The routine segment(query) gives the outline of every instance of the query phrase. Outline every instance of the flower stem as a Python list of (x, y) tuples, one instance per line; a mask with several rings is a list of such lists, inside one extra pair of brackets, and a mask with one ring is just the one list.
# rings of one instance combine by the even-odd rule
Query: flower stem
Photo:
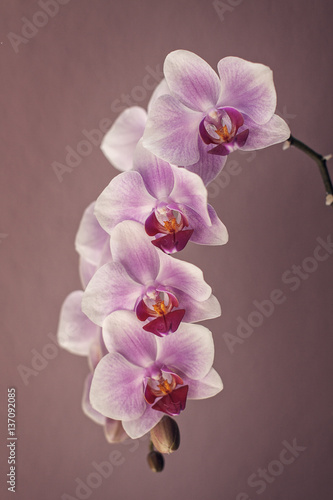
[(297, 139), (291, 135), (284, 145), (283, 149), (287, 149), (289, 146), (293, 146), (302, 151), (306, 154), (316, 162), (319, 168), (320, 173), (323, 180), (326, 192), (326, 206), (333, 206), (333, 187), (327, 167), (326, 163), (331, 157), (331, 155), (323, 156), (312, 149), (302, 142)]

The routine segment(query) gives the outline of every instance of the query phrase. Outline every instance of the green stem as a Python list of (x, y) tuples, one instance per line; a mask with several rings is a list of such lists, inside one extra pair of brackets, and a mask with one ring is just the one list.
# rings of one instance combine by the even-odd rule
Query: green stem
[(302, 151), (306, 154), (316, 162), (319, 168), (320, 173), (323, 180), (326, 192), (326, 205), (333, 206), (333, 188), (329, 173), (327, 167), (326, 163), (330, 156), (326, 157), (319, 154), (302, 142), (297, 139), (291, 135), (287, 141), (288, 146), (293, 146)]

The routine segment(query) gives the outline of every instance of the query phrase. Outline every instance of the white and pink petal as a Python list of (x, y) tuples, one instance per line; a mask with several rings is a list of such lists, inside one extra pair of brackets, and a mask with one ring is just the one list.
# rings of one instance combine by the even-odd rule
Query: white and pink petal
[(90, 393), (90, 400), (93, 408), (105, 416), (112, 419), (125, 421), (135, 419), (141, 416), (144, 412), (146, 407), (146, 403), (143, 396), (143, 369), (129, 362), (119, 352), (105, 355), (96, 367), (92, 381)]
[(93, 374), (91, 372), (86, 378), (84, 383), (84, 387), (82, 399), (81, 404), (84, 414), (96, 423), (100, 425), (105, 425), (106, 421), (106, 417), (92, 407), (89, 396)]
[(212, 224), (208, 213), (207, 204), (207, 191), (201, 178), (185, 169), (176, 167), (172, 167), (174, 176), (174, 186), (169, 198), (178, 204), (184, 205), (199, 214), (208, 226)]
[(98, 266), (101, 259), (101, 255), (103, 251), (105, 244), (109, 238), (108, 233), (104, 231), (94, 214), (95, 202), (93, 202), (84, 211), (75, 240), (75, 247), (80, 256), (88, 262), (94, 265)]
[(121, 222), (125, 220), (134, 220), (143, 223), (150, 212), (155, 205), (156, 201), (149, 193), (146, 188), (143, 179), (139, 172), (133, 171), (128, 172), (124, 172), (114, 177), (98, 198), (95, 207), (95, 214), (101, 226), (110, 234), (114, 227)]
[(204, 399), (215, 396), (217, 394), (223, 389), (223, 384), (221, 378), (214, 368), (211, 368), (207, 375), (202, 379), (198, 380), (190, 380), (184, 379), (184, 382), (188, 383), (189, 387), (188, 395), (188, 399)]
[(136, 146), (140, 138), (142, 137), (147, 118), (147, 113), (143, 108), (136, 106), (125, 109), (114, 122), (111, 128), (104, 137), (101, 145), (101, 149), (108, 160), (112, 163), (114, 167), (122, 171), (132, 170), (134, 153)]
[(105, 419), (104, 430), (104, 434), (106, 438), (109, 443), (116, 443), (121, 442), (128, 438), (129, 437), (127, 433), (126, 433), (124, 429), (121, 421), (116, 420), (108, 418)]
[(185, 166), (195, 164), (199, 159), (198, 142), (198, 136), (199, 124), (204, 116), (201, 112), (193, 111), (186, 107), (175, 98), (169, 95), (163, 95), (155, 101), (150, 111), (143, 137), (143, 145), (155, 155), (172, 164), (179, 166)]
[(173, 290), (179, 301), (180, 307), (185, 308), (184, 322), (193, 323), (210, 319), (213, 319), (221, 315), (221, 307), (219, 302), (217, 298), (212, 294), (211, 294), (209, 298), (203, 301), (199, 301), (180, 290), (177, 290)]
[(98, 267), (94, 264), (92, 264), (84, 259), (80, 256), (79, 259), (79, 272), (81, 283), (84, 290), (95, 273)]
[(159, 97), (163, 95), (170, 94), (170, 90), (168, 86), (165, 78), (163, 78), (154, 90), (148, 103), (147, 109), (149, 114), (150, 109), (153, 104)]
[(208, 226), (200, 215), (193, 211), (188, 209), (187, 208), (185, 212), (186, 216), (190, 222), (190, 226), (194, 229), (194, 231), (191, 237), (191, 241), (195, 243), (207, 245), (222, 245), (228, 243), (228, 233), (226, 227), (218, 217), (215, 211), (211, 205), (208, 205), (208, 211), (211, 221), (211, 225)]
[(259, 125), (246, 116), (245, 119), (245, 123), (249, 130), (249, 134), (245, 144), (240, 148), (245, 151), (258, 150), (286, 141), (290, 136), (290, 130), (288, 125), (282, 118), (275, 114), (274, 114), (270, 120), (266, 124)]
[(192, 52), (185, 50), (175, 50), (167, 55), (164, 64), (164, 74), (171, 94), (179, 100), (184, 105), (193, 110), (205, 112), (216, 105), (220, 94), (221, 86), (218, 76), (208, 63), (200, 57)]
[(123, 421), (123, 426), (128, 435), (133, 439), (136, 439), (141, 437), (151, 430), (162, 418), (164, 415), (164, 413), (154, 410), (148, 404), (145, 411), (141, 416), (136, 419), (124, 422)]
[(229, 56), (219, 61), (218, 65), (218, 69), (221, 81), (221, 93), (218, 106), (230, 106), (235, 108), (242, 113), (244, 113), (251, 117), (256, 123), (261, 124), (268, 122), (273, 115), (276, 108), (276, 93), (273, 78), (273, 74), (270, 68), (260, 63), (253, 63), (237, 57)]
[(155, 280), (159, 272), (160, 266), (160, 262), (158, 250), (152, 245), (146, 233), (143, 225), (137, 222), (128, 220), (122, 222), (115, 227), (112, 233), (111, 242), (111, 251), (114, 261), (122, 264), (131, 278), (137, 282), (142, 284), (146, 284)]
[(195, 325), (186, 323), (182, 323), (177, 332), (162, 338), (156, 338), (158, 351), (157, 360), (164, 365), (170, 370), (173, 370), (181, 376), (182, 373), (191, 378), (196, 380), (205, 377), (211, 368), (213, 363), (214, 355), (214, 345), (211, 332), (206, 328), (200, 325)]
[(157, 344), (154, 336), (143, 330), (141, 321), (139, 321), (135, 313), (128, 311), (121, 310), (116, 311), (106, 318), (103, 324), (103, 338), (106, 346), (109, 352), (118, 352), (133, 364), (144, 368), (155, 362), (157, 351)]
[(193, 264), (173, 258), (160, 252), (160, 271), (156, 279), (157, 282), (167, 288), (180, 290), (184, 292), (189, 296), (199, 301), (205, 301), (211, 294), (211, 288), (204, 280), (202, 270)]
[(142, 146), (142, 141), (140, 141), (135, 151), (134, 164), (134, 169), (140, 173), (143, 179), (146, 189), (155, 200), (160, 200), (168, 198), (174, 186), (174, 177), (172, 169), (169, 163), (159, 158)]
[(82, 310), (91, 320), (98, 325), (102, 326), (104, 319), (114, 311), (121, 309), (134, 310), (138, 298), (143, 293), (143, 289), (142, 285), (134, 281), (128, 274), (124, 267), (119, 263), (112, 262), (101, 267), (95, 274), (89, 283), (84, 293), (82, 300)]
[(71, 293), (67, 296), (61, 308), (57, 336), (59, 345), (73, 354), (87, 356), (91, 345), (98, 338), (100, 329), (81, 311), (81, 302), (84, 292), (80, 290)]
[(209, 153), (210, 150), (213, 149), (211, 144), (206, 145), (201, 138), (198, 132), (197, 137), (197, 148), (199, 152), (199, 158), (194, 164), (186, 166), (186, 169), (198, 175), (202, 180), (205, 186), (206, 186), (216, 178), (223, 168), (227, 160), (227, 156), (214, 155)]

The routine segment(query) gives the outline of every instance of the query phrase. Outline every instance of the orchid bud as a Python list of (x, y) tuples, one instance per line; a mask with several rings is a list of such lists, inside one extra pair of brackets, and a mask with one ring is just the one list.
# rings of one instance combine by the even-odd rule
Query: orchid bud
[(150, 468), (153, 472), (160, 472), (163, 470), (164, 466), (164, 458), (162, 454), (157, 451), (152, 451), (148, 454), (147, 458), (148, 464)]
[(178, 449), (180, 444), (180, 435), (179, 428), (175, 420), (168, 416), (164, 416), (161, 420), (150, 432), (152, 442), (154, 446), (159, 452), (169, 454)]

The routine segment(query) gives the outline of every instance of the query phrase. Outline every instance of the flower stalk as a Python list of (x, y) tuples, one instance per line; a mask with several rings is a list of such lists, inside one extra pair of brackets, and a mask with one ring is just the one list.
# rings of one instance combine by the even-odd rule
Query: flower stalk
[(333, 188), (332, 183), (327, 167), (327, 161), (333, 156), (331, 155), (323, 156), (315, 151), (305, 144), (291, 135), (286, 142), (283, 147), (283, 149), (287, 149), (288, 147), (293, 146), (306, 154), (316, 162), (319, 168), (320, 173), (325, 187), (326, 193), (326, 206), (333, 206)]

